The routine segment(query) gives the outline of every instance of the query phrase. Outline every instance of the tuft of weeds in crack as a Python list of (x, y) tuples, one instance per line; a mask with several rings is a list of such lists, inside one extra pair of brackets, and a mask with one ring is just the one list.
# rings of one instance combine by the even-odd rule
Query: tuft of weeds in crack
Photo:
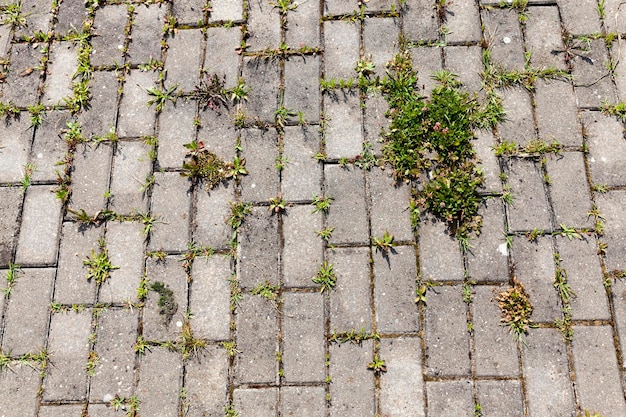
[(222, 106), (228, 106), (227, 97), (227, 92), (224, 88), (225, 81), (225, 77), (220, 78), (216, 73), (209, 77), (205, 72), (203, 74), (198, 85), (196, 85), (189, 98), (196, 100), (203, 110), (209, 108), (212, 110), (217, 110)]
[(388, 253), (393, 247), (394, 236), (387, 231), (386, 230), (382, 237), (376, 237), (372, 238), (372, 243), (375, 247), (376, 251), (380, 251), (384, 254), (388, 254)]
[(280, 287), (271, 285), (268, 281), (258, 284), (251, 290), (251, 294), (260, 296), (271, 302), (275, 303), (279, 303), (278, 294)]
[(626, 123), (626, 102), (621, 102), (616, 104), (612, 104), (605, 100), (602, 104), (601, 109), (604, 114), (614, 116), (618, 118), (621, 122)]
[(180, 176), (189, 177), (196, 180), (202, 181), (207, 191), (213, 188), (223, 181), (229, 178), (236, 179), (248, 173), (245, 167), (245, 159), (237, 157), (230, 163), (226, 163), (215, 154), (211, 152), (205, 147), (203, 142), (194, 141), (183, 145), (188, 151), (186, 155), (186, 160), (183, 164), (183, 170)]
[(139, 417), (140, 401), (136, 396), (132, 396), (127, 398), (117, 395), (111, 400), (110, 404), (115, 411), (122, 410), (126, 412), (125, 417)]
[(155, 110), (159, 113), (163, 110), (167, 101), (176, 102), (176, 97), (174, 93), (178, 87), (177, 83), (169, 88), (168, 88), (160, 89), (156, 87), (151, 87), (146, 90), (148, 95), (152, 97), (147, 104), (149, 106), (155, 105)]
[(22, 273), (20, 266), (9, 262), (8, 270), (6, 271), (5, 278), (7, 286), (1, 290), (9, 298), (11, 294), (13, 289), (17, 281), (17, 280)]
[(363, 327), (358, 332), (354, 329), (344, 332), (338, 333), (335, 331), (327, 338), (330, 343), (344, 344), (342, 343), (351, 343), (359, 345), (364, 341), (369, 340), (374, 340), (376, 341), (380, 339), (380, 336), (376, 333), (367, 333)]
[(83, 265), (87, 266), (87, 280), (93, 279), (99, 286), (110, 277), (110, 272), (120, 267), (112, 264), (109, 258), (108, 251), (106, 247), (104, 239), (101, 238), (98, 243), (99, 245), (99, 251), (96, 253), (94, 249), (92, 249), (92, 255), (83, 261)]
[(195, 337), (191, 328), (191, 317), (189, 314), (184, 318), (180, 335), (175, 343), (181, 351), (183, 360), (187, 360), (192, 356), (197, 357), (207, 346), (206, 340)]
[(337, 278), (334, 270), (334, 266), (326, 261), (325, 260), (319, 268), (317, 273), (312, 279), (313, 282), (321, 286), (320, 293), (325, 291), (330, 292), (336, 285)]
[(330, 206), (334, 198), (331, 196), (321, 196), (313, 195), (313, 200), (312, 205), (314, 206), (313, 213), (322, 213), (327, 214), (330, 208)]
[(9, 26), (14, 29), (27, 26), (27, 22), (26, 17), (22, 10), (22, 6), (21, 1), (17, 1), (19, 2), (9, 3), (4, 6), (2, 12), (0, 19), (0, 24)]
[(533, 308), (528, 294), (521, 283), (514, 277), (512, 287), (498, 294), (496, 298), (501, 312), (501, 321), (504, 325), (509, 326), (509, 330), (518, 341), (523, 341), (529, 330), (533, 325), (530, 318), (533, 312)]

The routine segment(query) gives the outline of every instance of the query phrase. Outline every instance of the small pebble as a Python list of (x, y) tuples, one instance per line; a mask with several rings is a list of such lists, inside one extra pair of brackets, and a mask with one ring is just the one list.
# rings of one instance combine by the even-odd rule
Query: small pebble
[(508, 37), (504, 37), (503, 40), (503, 41), (505, 44), (509, 44), (511, 41), (512, 40)]

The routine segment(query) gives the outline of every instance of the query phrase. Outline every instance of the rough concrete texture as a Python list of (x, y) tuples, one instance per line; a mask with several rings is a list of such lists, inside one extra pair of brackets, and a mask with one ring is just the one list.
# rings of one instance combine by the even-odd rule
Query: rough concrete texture
[[(263, 0), (65, 1), (21, 0), (19, 12), (3, 2), (0, 23), (0, 302), (0, 417), (181, 417), (288, 417), (586, 416), (619, 417), (626, 415), (626, 283), (626, 147), (624, 114), (610, 115), (602, 107), (626, 99), (625, 7), (620, 0), (501, 1), (497, 0), (340, 0), (276, 1)], [(395, 181), (391, 166), (364, 166), (375, 156), (380, 162), (385, 152), (381, 132), (389, 128), (389, 106), (379, 89), (358, 85), (358, 67), (372, 80), (387, 77), (387, 64), (401, 48), (408, 48), (418, 76), (415, 93), (429, 97), (436, 84), (432, 73), (444, 69), (456, 73), (466, 91), (484, 101), (489, 89), (501, 99), (507, 117), (493, 128), (476, 131), (473, 145), (486, 178), (480, 193), (481, 234), (461, 243), (433, 213), (411, 209), (424, 183)], [(518, 281), (530, 296), (532, 325), (520, 339), (503, 324), (497, 298)], [(241, 171), (213, 187), (185, 175), (195, 142)], [(498, 144), (537, 145), (537, 139), (562, 145), (558, 153), (498, 154)], [(375, 244), (393, 234), (392, 248)], [(314, 203), (322, 197), (331, 203), (326, 209)]]

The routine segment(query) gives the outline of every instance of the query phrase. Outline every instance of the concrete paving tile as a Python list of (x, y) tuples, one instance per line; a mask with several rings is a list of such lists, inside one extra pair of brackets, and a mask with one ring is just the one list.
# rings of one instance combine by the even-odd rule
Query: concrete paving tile
[(324, 11), (325, 15), (330, 15), (347, 14), (359, 9), (358, 8), (357, 1), (353, 0), (344, 1), (340, 0), (324, 0)]
[(47, 406), (42, 406), (39, 412), (39, 417), (75, 417), (83, 415), (83, 405), (71, 405), (67, 405)]
[(383, 77), (386, 75), (385, 66), (391, 60), (398, 51), (397, 41), (399, 33), (399, 20), (395, 18), (372, 18), (364, 21), (363, 28), (363, 44), (366, 59), (375, 65), (374, 75), (372, 77), (378, 76)]
[(147, 4), (135, 7), (134, 22), (131, 32), (131, 41), (128, 48), (128, 60), (134, 64), (148, 63), (150, 59), (161, 60), (161, 37), (163, 32), (164, 20), (167, 13), (167, 9), (164, 5), (158, 4)]
[(190, 361), (185, 366), (185, 387), (187, 394), (188, 408), (186, 412), (188, 417), (221, 416), (224, 412), (224, 407), (227, 403), (228, 385), (228, 358), (226, 352), (221, 348), (214, 346), (209, 346), (198, 358)]
[(282, 357), (285, 382), (323, 382), (326, 375), (325, 361), (324, 312), (324, 297), (318, 293), (283, 293), (283, 323), (282, 327), (283, 337), (283, 348)]
[(611, 46), (610, 52), (613, 62), (617, 62), (614, 73), (614, 79), (617, 89), (619, 98), (622, 102), (626, 100), (626, 64), (625, 64), (616, 58), (626, 55), (626, 44), (619, 42), (614, 42)]
[(78, 68), (78, 48), (73, 42), (53, 42), (50, 48), (50, 58), (47, 69), (50, 75), (46, 77), (46, 83), (44, 89), (44, 95), (42, 101), (43, 105), (52, 105), (63, 104), (63, 98), (71, 96), (73, 93), (71, 86), (75, 73)]
[(88, 412), (90, 417), (117, 417), (116, 412), (113, 407), (109, 404), (90, 404), (88, 408)]
[(234, 378), (237, 383), (276, 383), (278, 376), (278, 363), (276, 357), (278, 350), (278, 339), (277, 316), (278, 312), (276, 305), (258, 295), (246, 295), (240, 304), (236, 318), (237, 349), (238, 353), (236, 357)]
[(611, 326), (575, 326), (573, 348), (574, 364), (577, 380), (577, 397), (582, 410), (592, 410), (596, 413), (605, 414), (615, 413), (618, 415), (626, 413), (626, 405), (621, 384), (621, 378), (616, 357)]
[(98, 318), (95, 351), (98, 357), (98, 362), (94, 370), (94, 374), (91, 378), (89, 394), (91, 401), (102, 401), (107, 402), (108, 398), (118, 396), (127, 398), (133, 395), (135, 379), (135, 354), (133, 346), (137, 338), (137, 329), (139, 312), (137, 310), (105, 309)]
[(56, 262), (58, 250), (58, 237), (60, 232), (62, 203), (50, 190), (48, 186), (30, 186), (26, 192), (23, 211), (21, 228), (15, 258), (15, 262), (20, 265), (52, 264)]
[[(200, 110), (199, 115), (202, 125), (198, 130), (197, 137), (199, 141), (204, 143), (206, 148), (225, 161), (232, 161), (236, 155), (236, 150), (237, 140), (241, 133), (235, 127), (233, 123), (233, 110), (227, 110), (222, 108), (218, 112), (210, 109)], [(179, 136), (178, 132), (171, 130), (173, 138)], [(176, 154), (180, 154), (180, 150), (181, 142), (175, 150)], [(191, 130), (186, 125), (185, 131)], [(173, 112), (174, 118), (177, 113)], [(190, 137), (194, 137), (191, 132)]]
[[(189, 294), (189, 310), (194, 316), (191, 327), (198, 337), (211, 340), (227, 340), (230, 335), (230, 286), (229, 279), (232, 275), (230, 258), (217, 255), (206, 259), (199, 257), (194, 260), (191, 277), (191, 284)], [(185, 312), (181, 308), (181, 313)]]
[(38, 403), (37, 394), (41, 380), (38, 370), (24, 364), (11, 365), (11, 371), (0, 373), (0, 403), (11, 406), (1, 410), (3, 417), (35, 417)]
[(12, 45), (9, 57), (10, 69), (2, 88), (2, 94), (3, 102), (9, 102), (21, 107), (25, 107), (36, 104), (38, 100), (38, 90), (40, 82), (40, 72), (34, 69), (41, 64), (40, 60), (42, 56), (41, 49), (43, 45), (38, 43), (21, 43)]
[(469, 0), (461, 0), (446, 4), (447, 13), (445, 17), (445, 25), (450, 31), (446, 39), (450, 42), (480, 42), (482, 35), (480, 29), (480, 17), (479, 8), (475, 1)]
[(467, 307), (463, 301), (460, 286), (441, 286), (432, 288), (427, 292), (427, 301), (428, 305), (425, 314), (426, 363), (428, 376), (470, 376), (470, 360), (468, 352), (469, 342), (469, 335), (467, 321)]
[[(241, 31), (239, 27), (226, 28), (224, 27), (210, 27), (206, 29), (206, 35), (207, 43), (203, 67), (211, 74), (215, 73), (224, 77), (225, 88), (231, 88), (237, 85), (240, 67), (240, 56), (236, 51), (241, 45)], [(213, 17), (218, 6), (218, 2), (213, 1), (211, 17)], [(238, 2), (229, 2), (234, 5)]]
[(539, 416), (552, 415), (567, 416), (574, 415), (575, 408), (571, 382), (569, 376), (566, 350), (562, 340), (562, 336), (557, 329), (541, 328), (532, 330), (527, 339), (527, 345), (522, 345), (522, 358), (527, 406), (530, 416)]
[(280, 16), (277, 8), (266, 2), (248, 2), (247, 18), (249, 37), (247, 41), (248, 49), (254, 51), (259, 51), (268, 48), (278, 48), (281, 42), (281, 37)]
[(274, 113), (278, 106), (279, 100), (279, 64), (277, 60), (267, 60), (251, 57), (245, 57), (242, 72), (242, 76), (247, 86), (252, 86), (248, 94), (248, 99), (243, 106), (246, 117), (254, 120), (259, 119), (263, 122), (270, 123), (274, 123)]
[(285, 387), (281, 388), (281, 392), (282, 416), (291, 416), (304, 415), (314, 417), (321, 417), (325, 416), (326, 405), (325, 394), (325, 389), (322, 387), (305, 387)]
[(578, 147), (582, 145), (582, 134), (577, 112), (576, 99), (571, 83), (564, 81), (555, 80), (547, 81), (539, 79), (535, 83), (534, 97), (536, 107), (537, 123), (539, 136), (544, 141), (549, 143), (556, 141), (565, 146), (574, 146)]
[(528, 17), (526, 23), (525, 39), (527, 51), (531, 51), (532, 55), (530, 59), (531, 65), (540, 68), (555, 68), (563, 70), (567, 70), (567, 65), (561, 54), (554, 53), (557, 51), (562, 51), (564, 47), (562, 40), (562, 31), (560, 17), (558, 7), (554, 6), (550, 7), (545, 7), (529, 7), (527, 10)]
[(180, 256), (167, 256), (162, 262), (151, 258), (146, 260), (146, 275), (151, 285), (158, 283), (162, 283), (168, 288), (172, 290), (174, 301), (177, 305), (176, 311), (172, 311), (174, 314), (170, 318), (170, 312), (160, 313), (160, 309), (158, 305), (160, 296), (156, 291), (152, 290), (148, 292), (143, 311), (143, 337), (147, 340), (165, 341), (170, 340), (175, 340), (179, 332), (176, 323), (182, 319), (182, 315), (187, 311), (188, 298), (187, 294), (188, 290), (187, 276), (180, 263)]
[(592, 33), (598, 33), (601, 29), (601, 24), (597, 10), (598, 3), (594, 0), (584, 0), (574, 3), (567, 0), (557, 0), (562, 21), (565, 28), (574, 36)]
[(71, 31), (80, 31), (88, 16), (85, 4), (80, 1), (66, 1), (59, 7), (54, 28), (55, 32), (61, 34), (65, 34)]
[(617, 280), (611, 283), (611, 297), (613, 304), (615, 320), (615, 327), (618, 335), (620, 350), (626, 348), (626, 283), (621, 280)]
[[(190, 143), (194, 140), (196, 132), (194, 121), (197, 111), (197, 105), (195, 101), (179, 100), (174, 104), (166, 106), (159, 116), (158, 147), (157, 160), (160, 168), (182, 168), (185, 158), (186, 150), (183, 144)], [(207, 148), (214, 152), (213, 147), (199, 136), (198, 140), (204, 142)]]
[(193, 90), (199, 82), (203, 44), (203, 35), (200, 29), (190, 29), (188, 30), (179, 30), (172, 36), (167, 39), (167, 54), (164, 68), (166, 72), (166, 81), (171, 85), (178, 84), (177, 92), (189, 92)]
[(10, 295), (5, 312), (5, 326), (2, 346), (2, 350), (16, 356), (20, 356), (27, 353), (35, 353), (40, 351), (44, 348), (47, 336), (49, 313), (48, 307), (51, 300), (52, 287), (55, 273), (55, 268), (29, 269), (24, 268), (18, 275), (18, 280)]
[(447, 231), (444, 223), (429, 216), (421, 220), (418, 232), (419, 263), (421, 276), (426, 281), (462, 281), (464, 278), (464, 268), (460, 248), (458, 243)]
[(89, 336), (92, 330), (92, 317), (90, 308), (80, 313), (70, 311), (63, 313), (53, 314), (51, 319), (48, 344), (47, 349), (50, 353), (50, 361), (55, 366), (50, 366), (44, 379), (44, 390), (43, 397), (44, 401), (82, 401), (86, 399), (87, 393), (87, 375), (85, 367), (88, 361), (89, 345)]
[(0, 220), (0, 265), (6, 266), (13, 261), (12, 257), (16, 246), (16, 239), (19, 229), (18, 218), (20, 214), (23, 198), (23, 193), (21, 189), (12, 187), (0, 187), (0, 212), (3, 213), (2, 220)]
[[(285, 87), (284, 92), (284, 106), (292, 111), (298, 112), (302, 112), (305, 120), (309, 123), (318, 123), (320, 118), (320, 102), (321, 98), (319, 84), (320, 59), (316, 56), (312, 56), (300, 57), (296, 56), (285, 61), (284, 66)], [(294, 116), (289, 119), (297, 120)]]
[(432, 3), (426, 0), (414, 0), (406, 2), (404, 9), (404, 31), (409, 40), (418, 41), (438, 40), (438, 33), (439, 25), (436, 13)]
[(74, 153), (73, 168), (71, 175), (72, 181), (70, 207), (76, 211), (85, 210), (88, 214), (93, 215), (97, 212), (106, 208), (106, 194), (110, 189), (110, 171), (113, 149), (111, 145), (104, 143), (92, 144), (79, 145)]
[(234, 408), (240, 415), (244, 415), (252, 417), (267, 417), (276, 415), (277, 411), (278, 393), (278, 389), (274, 388), (240, 388), (233, 391), (233, 400)]
[(31, 182), (40, 181), (53, 182), (57, 180), (57, 176), (56, 172), (61, 170), (56, 162), (62, 160), (68, 149), (65, 141), (59, 139), (59, 134), (71, 117), (69, 112), (63, 111), (51, 111), (45, 113), (41, 124), (35, 131), (30, 160), (36, 167), (31, 177)]
[(199, 0), (179, 0), (172, 3), (172, 14), (176, 17), (179, 24), (199, 24), (203, 22), (204, 18), (204, 9), (206, 2)]
[(626, 184), (626, 161), (620, 157), (626, 150), (626, 144), (624, 141), (624, 133), (622, 124), (617, 120), (608, 116), (603, 115), (597, 112), (589, 112), (583, 114), (583, 120), (587, 136), (589, 149), (588, 162), (591, 178), (594, 184), (600, 185), (605, 184), (609, 186), (617, 186)]
[(279, 259), (279, 247), (278, 218), (265, 207), (254, 207), (251, 213), (247, 216), (243, 225), (239, 232), (238, 263), (238, 269), (237, 273), (239, 281), (242, 287), (251, 288), (266, 281), (273, 285), (277, 285), (278, 281)]
[(169, 250), (180, 251), (185, 250), (189, 239), (190, 183), (177, 172), (155, 173), (155, 184), (152, 194), (152, 215), (159, 215), (159, 220), (152, 229), (150, 237), (150, 248), (154, 250)]
[(582, 56), (575, 55), (572, 61), (572, 75), (574, 79), (575, 90), (578, 100), (579, 107), (599, 107), (605, 99), (612, 103), (616, 97), (616, 92), (613, 84), (607, 75), (608, 71), (606, 67), (609, 58), (605, 43), (601, 38), (596, 40), (590, 40), (589, 46), (590, 50)]
[[(100, 71), (95, 71), (89, 85), (89, 87), (92, 97), (87, 108), (77, 115), (76, 119), (81, 125), (83, 137), (92, 138), (95, 136), (102, 136), (111, 132), (115, 133), (115, 128), (116, 124), (119, 83), (114, 72)], [(64, 127), (63, 123), (60, 127)]]
[(323, 165), (313, 158), (312, 156), (319, 152), (320, 146), (320, 140), (318, 131), (313, 127), (305, 127), (287, 126), (285, 129), (283, 143), (283, 157), (288, 161), (281, 173), (281, 186), (283, 197), (288, 201), (308, 200), (313, 198), (313, 195), (322, 195), (321, 189)]
[(333, 197), (327, 218), (327, 225), (334, 228), (331, 240), (331, 244), (344, 243), (364, 243), (369, 241), (365, 202), (365, 186), (362, 171), (355, 167), (341, 167), (337, 165), (326, 165), (324, 168), (326, 184), (326, 197)]
[[(325, 21), (323, 25), (324, 35), (324, 77), (327, 79), (348, 79), (356, 76), (354, 69), (359, 58), (359, 33), (357, 25), (343, 21)], [(342, 1), (341, 3), (347, 3)]]
[(125, 31), (128, 24), (127, 11), (127, 5), (118, 4), (120, 5), (113, 4), (98, 8), (96, 11), (93, 26), (93, 31), (94, 35), (91, 43), (93, 50), (90, 60), (91, 64), (95, 66), (122, 64), (124, 59), (123, 55), (123, 51), (125, 44)]
[(624, 205), (626, 202), (626, 193), (621, 190), (612, 191), (600, 196), (597, 201), (597, 205), (600, 212), (604, 217), (605, 230), (600, 242), (607, 243), (605, 261), (607, 270), (612, 271), (616, 270), (621, 271), (626, 269), (626, 237), (623, 232), (626, 225), (626, 220), (622, 214)]
[(375, 402), (374, 393), (375, 389), (373, 372), (367, 369), (367, 365), (372, 361), (372, 341), (366, 341), (359, 345), (348, 343), (341, 345), (330, 345), (330, 375), (333, 379), (330, 385), (330, 395), (331, 399), (330, 412), (331, 417), (339, 416), (346, 417), (373, 415), (375, 410)]
[(49, 2), (40, 0), (25, 0), (21, 2), (21, 10), (26, 20), (26, 25), (16, 29), (16, 36), (32, 35), (36, 32), (48, 32), (51, 16), (51, 6)]
[(219, 21), (230, 21), (241, 20), (243, 17), (243, 3), (238, 1), (234, 2), (230, 0), (215, 0), (211, 2), (210, 22)]
[(320, 22), (321, 17), (319, 4), (316, 2), (299, 2), (295, 12), (287, 14), (287, 29), (285, 35), (286, 44), (292, 47), (299, 47), (303, 46), (316, 47), (320, 46)]
[(338, 248), (328, 253), (328, 262), (334, 266), (334, 270), (337, 276), (337, 286), (330, 293), (330, 331), (344, 332), (353, 329), (358, 332), (363, 329), (368, 333), (372, 328), (372, 320), (369, 259), (369, 250), (365, 248)]
[[(482, 54), (482, 49), (478, 46), (448, 46), (444, 48), (446, 68), (450, 71), (458, 76), (464, 87), (468, 91), (472, 93), (481, 91), (482, 86), (482, 81), (481, 74), (484, 70), (484, 66)], [(471, 7), (467, 4), (463, 4), (463, 8)]]
[(140, 403), (141, 412), (145, 415), (158, 415), (164, 417), (179, 417), (179, 400), (181, 385), (182, 365), (179, 352), (173, 352), (160, 348), (152, 348), (152, 350), (141, 357), (140, 362), (140, 375), (136, 393)]
[(498, 125), (498, 132), (501, 139), (507, 141), (512, 141), (518, 143), (523, 146), (536, 137), (535, 127), (534, 125), (531, 99), (528, 91), (521, 87), (513, 87), (499, 91), (503, 106), (506, 116), (505, 121)]
[(436, 81), (431, 77), (434, 73), (442, 69), (442, 64), (441, 49), (434, 47), (419, 47), (411, 51), (412, 57), (412, 64), (418, 73), (418, 86), (422, 95), (426, 96), (430, 96), (432, 89), (437, 85)]
[(283, 265), (283, 282), (284, 286), (305, 287), (317, 286), (312, 281), (323, 261), (323, 240), (317, 235), (317, 231), (322, 230), (322, 216), (318, 213), (313, 213), (310, 205), (290, 207), (287, 215), (283, 216), (283, 235), (284, 245), (282, 257)]
[(380, 407), (383, 414), (394, 415), (406, 415), (421, 417), (425, 416), (424, 391), (424, 384), (422, 374), (422, 351), (420, 338), (387, 338), (380, 340), (380, 357), (385, 360), (387, 371), (381, 375), (380, 386)]
[(524, 414), (524, 409), (521, 383), (516, 380), (487, 380), (476, 382), (478, 394), (478, 404), (480, 404), (483, 417), (495, 417), (504, 415), (514, 417), (522, 417)]
[(110, 188), (111, 193), (110, 204), (110, 209), (119, 214), (132, 214), (138, 212), (147, 213), (148, 203), (148, 197), (143, 187), (147, 177), (152, 172), (152, 161), (149, 156), (150, 147), (142, 142), (119, 141), (116, 147), (113, 158), (113, 164)]
[(494, 8), (482, 10), (482, 21), (485, 27), (484, 31), (484, 35), (489, 45), (491, 52), (491, 58), (494, 65), (501, 66), (508, 71), (515, 70), (523, 70), (525, 65), (525, 60), (523, 44), (524, 41), (517, 12), (513, 10)]
[(417, 273), (416, 266), (415, 248), (411, 246), (395, 246), (387, 254), (377, 251), (373, 256), (375, 281), (374, 288), (377, 328), (377, 332), (388, 333), (415, 332), (419, 330), (419, 319), (418, 308), (414, 301), (415, 297)]
[(235, 188), (232, 182), (220, 184), (208, 192), (202, 188), (197, 189), (197, 193), (195, 225), (193, 233), (193, 240), (198, 244), (204, 246), (209, 246), (215, 248), (226, 248), (228, 245), (232, 236), (232, 228), (227, 224), (227, 220), (231, 215), (231, 206), (230, 202), (235, 201)]
[(410, 198), (410, 190), (406, 183), (402, 183), (394, 184), (394, 181), (389, 172), (375, 167), (371, 169), (368, 181), (370, 190), (371, 202), (370, 215), (371, 213), (371, 234), (376, 237), (382, 237), (386, 231), (393, 235), (396, 241), (410, 241), (414, 239), (409, 210)]
[(503, 326), (500, 320), (501, 312), (495, 299), (498, 293), (503, 291), (504, 287), (481, 286), (473, 287), (472, 318), (474, 337), (476, 376), (510, 376), (515, 377), (520, 375), (517, 344), (512, 334), (508, 332), (508, 328)]
[(25, 117), (18, 120), (11, 120), (6, 123), (0, 124), (0, 131), (3, 137), (2, 148), (0, 151), (0, 183), (21, 182), (24, 176), (24, 167), (28, 162), (28, 158), (30, 143), (32, 139), (32, 129), (29, 128), (29, 124)]
[[(148, 107), (147, 103), (151, 100), (148, 94), (148, 89), (157, 87), (155, 83), (155, 75), (151, 73), (131, 70), (130, 74), (125, 79), (123, 89), (123, 93), (119, 107), (119, 116), (117, 128), (119, 137), (136, 137), (148, 135), (153, 135), (154, 131), (155, 111), (154, 106)], [(164, 107), (173, 105), (169, 101)]]
[(328, 158), (334, 159), (347, 158), (353, 158), (361, 153), (363, 144), (362, 131), (362, 114), (359, 97), (356, 91), (346, 93), (341, 91), (335, 94), (326, 95), (324, 102), (324, 114), (325, 118), (328, 122), (328, 127), (324, 136), (325, 142), (325, 150)]
[(474, 408), (474, 401), (472, 395), (472, 386), (471, 381), (462, 380), (460, 381), (434, 381), (426, 383), (426, 387), (428, 399), (428, 416), (436, 417), (453, 417), (461, 415), (469, 415)]
[(0, 27), (0, 57), (5, 58), (8, 56), (10, 43), (12, 34), (12, 28), (8, 25), (4, 25)]
[(508, 220), (509, 229), (512, 231), (529, 231), (536, 228), (540, 230), (551, 230), (550, 218), (550, 214), (543, 175), (537, 163), (532, 160), (517, 158), (512, 158), (507, 161), (506, 172), (508, 176), (507, 183), (510, 185), (512, 194), (514, 199), (512, 204), (507, 204)]
[(381, 94), (371, 93), (366, 95), (365, 101), (364, 120), (364, 141), (368, 142), (372, 146), (372, 150), (377, 156), (382, 154), (383, 139), (382, 134), (383, 129), (387, 129), (391, 122), (385, 115), (389, 108), (387, 102)]
[(606, 0), (605, 11), (606, 16), (604, 21), (606, 28), (607, 32), (617, 32), (622, 33), (626, 31), (626, 25), (623, 20), (623, 11), (624, 13), (623, 5), (624, 4), (617, 0)]

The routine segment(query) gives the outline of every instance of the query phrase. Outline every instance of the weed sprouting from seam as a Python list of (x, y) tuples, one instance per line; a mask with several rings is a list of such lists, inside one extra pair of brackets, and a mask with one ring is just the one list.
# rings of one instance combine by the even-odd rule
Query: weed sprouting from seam
[(321, 292), (327, 291), (330, 292), (336, 285), (337, 278), (334, 270), (334, 266), (326, 261), (324, 261), (318, 270), (317, 274), (311, 279), (315, 283), (321, 285)]
[(498, 294), (496, 298), (501, 312), (501, 321), (504, 325), (509, 326), (509, 330), (517, 340), (524, 341), (524, 336), (528, 334), (529, 329), (534, 325), (530, 318), (533, 311), (533, 307), (530, 301), (530, 297), (521, 283), (514, 277), (512, 287)]
[(92, 255), (83, 261), (83, 263), (87, 268), (87, 280), (93, 279), (99, 285), (106, 281), (110, 276), (112, 270), (119, 269), (119, 267), (112, 264), (109, 258), (108, 251), (106, 247), (104, 239), (100, 239), (98, 243), (99, 245), (99, 251), (96, 253), (94, 249), (92, 249)]
[(5, 278), (7, 286), (1, 290), (8, 298), (11, 295), (13, 288), (22, 272), (19, 265), (14, 264), (10, 262), (7, 272), (6, 270)]
[(210, 151), (205, 147), (203, 142), (194, 141), (183, 145), (188, 151), (186, 155), (186, 160), (183, 164), (183, 170), (180, 175), (198, 181), (202, 181), (207, 191), (215, 187), (220, 183), (230, 178), (236, 179), (243, 175), (247, 175), (248, 171), (245, 167), (246, 160), (236, 156), (232, 162), (226, 162), (222, 160), (214, 153)]

